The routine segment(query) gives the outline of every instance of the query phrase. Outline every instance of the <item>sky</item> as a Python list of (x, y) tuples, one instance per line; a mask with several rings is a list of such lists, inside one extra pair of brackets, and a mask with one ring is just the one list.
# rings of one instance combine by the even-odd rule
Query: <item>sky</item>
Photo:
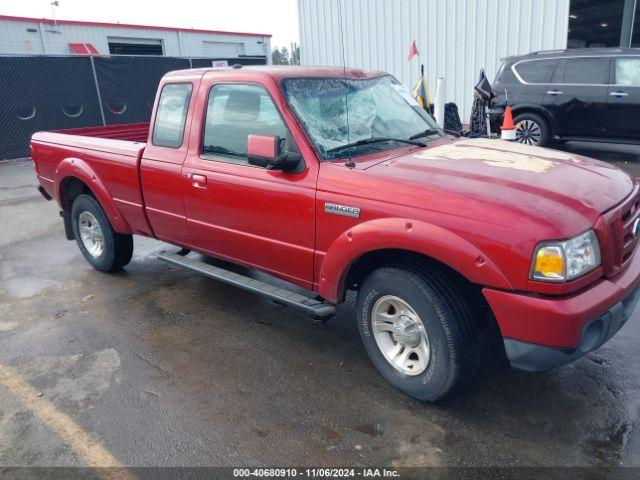
[[(55, 8), (56, 19), (130, 23), (149, 25), (273, 34), (271, 46), (290, 46), (291, 42), (299, 43), (297, 0), (155, 0), (58, 0), (59, 6)], [(7, 15), (51, 18), (52, 14), (51, 0), (0, 0), (0, 14)]]

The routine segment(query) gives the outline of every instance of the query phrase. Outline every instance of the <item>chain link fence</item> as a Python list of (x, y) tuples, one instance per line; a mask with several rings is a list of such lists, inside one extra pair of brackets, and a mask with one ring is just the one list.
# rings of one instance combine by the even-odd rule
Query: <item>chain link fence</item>
[(0, 56), (0, 70), (2, 77), (0, 84), (0, 160), (28, 157), (29, 153), (29, 138), (36, 131), (143, 122), (149, 121), (157, 86), (162, 76), (172, 70), (212, 66), (213, 62), (226, 61), (230, 64), (257, 65), (266, 63), (265, 58), (241, 58), (225, 59), (123, 56), (86, 57), (72, 56)]

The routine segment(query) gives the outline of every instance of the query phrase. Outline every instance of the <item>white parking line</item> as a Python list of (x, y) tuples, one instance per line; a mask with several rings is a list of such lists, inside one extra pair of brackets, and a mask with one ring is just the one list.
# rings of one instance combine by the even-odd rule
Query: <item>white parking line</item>
[(87, 467), (101, 468), (96, 472), (105, 478), (123, 480), (133, 480), (137, 478), (130, 472), (103, 446), (99, 440), (84, 430), (68, 415), (61, 411), (50, 401), (42, 396), (38, 397), (38, 391), (31, 386), (23, 377), (10, 367), (0, 364), (0, 384), (5, 387), (20, 401), (23, 406), (31, 411), (36, 416), (62, 440), (85, 462)]

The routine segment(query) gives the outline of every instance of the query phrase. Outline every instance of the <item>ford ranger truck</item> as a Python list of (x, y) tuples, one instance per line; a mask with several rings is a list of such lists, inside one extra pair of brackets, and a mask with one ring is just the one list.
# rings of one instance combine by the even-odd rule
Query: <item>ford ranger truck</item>
[[(499, 332), (512, 367), (541, 372), (576, 360), (609, 341), (631, 316), (640, 293), (640, 256), (637, 252), (640, 218), (639, 182), (614, 166), (577, 155), (499, 140), (455, 138), (444, 133), (393, 77), (385, 73), (327, 68), (259, 67), (255, 68), (194, 69), (167, 73), (161, 80), (149, 124), (118, 125), (33, 134), (31, 154), (42, 194), (58, 201), (68, 240), (75, 239), (86, 260), (99, 271), (110, 272), (126, 267), (132, 257), (134, 235), (152, 237), (177, 247), (161, 253), (158, 258), (326, 319), (351, 290), (357, 293), (356, 322), (368, 355), (380, 374), (398, 389), (419, 400), (434, 401), (467, 384), (478, 369), (482, 335)], [(242, 275), (203, 260), (200, 254), (247, 267)]]

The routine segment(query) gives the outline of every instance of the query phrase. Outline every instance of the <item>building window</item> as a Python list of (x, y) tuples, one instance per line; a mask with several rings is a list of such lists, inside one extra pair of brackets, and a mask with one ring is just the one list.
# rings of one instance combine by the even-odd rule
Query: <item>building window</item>
[(615, 47), (620, 46), (622, 22), (625, 0), (570, 0), (570, 5), (567, 48), (582, 48)]
[(634, 10), (634, 18), (632, 24), (632, 30), (630, 47), (635, 48), (640, 47), (640, 5), (636, 4)]
[(108, 37), (109, 54), (114, 55), (142, 55), (161, 56), (164, 54), (162, 40), (158, 39), (143, 39), (119, 37)]

